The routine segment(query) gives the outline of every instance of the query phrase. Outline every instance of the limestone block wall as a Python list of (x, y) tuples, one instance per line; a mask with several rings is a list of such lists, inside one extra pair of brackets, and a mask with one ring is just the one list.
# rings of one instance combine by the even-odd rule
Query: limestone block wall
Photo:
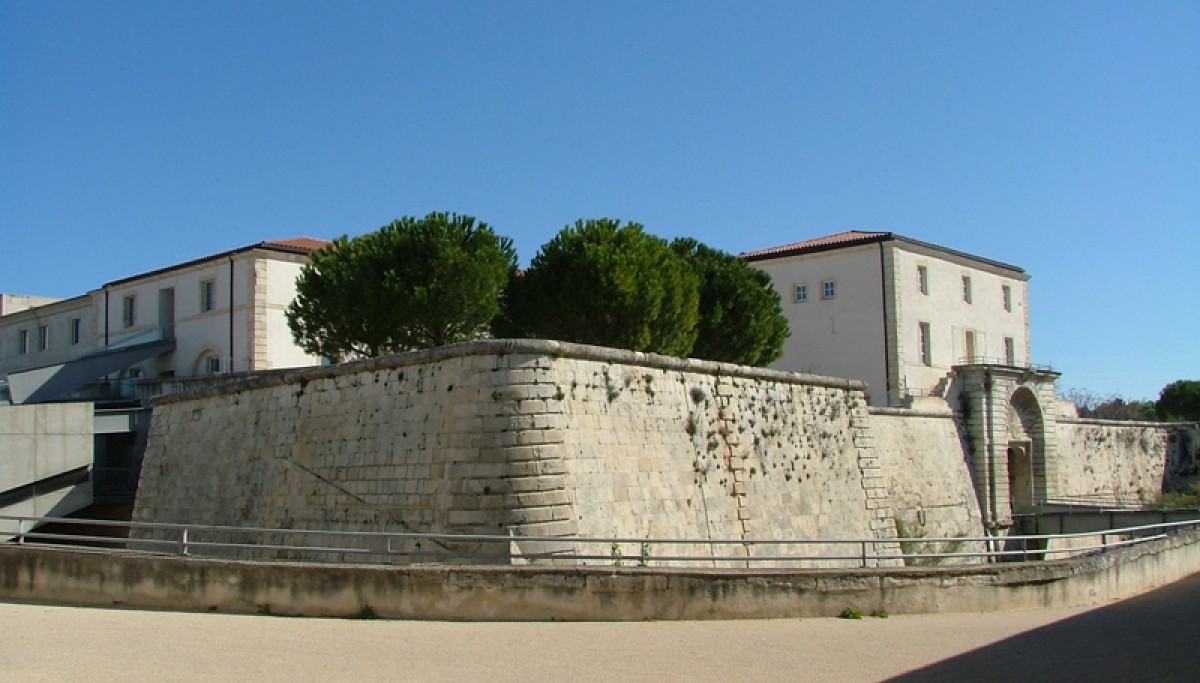
[(1131, 422), (1059, 417), (1057, 431), (1060, 464), (1055, 498), (1092, 498), (1102, 501), (1133, 503), (1154, 503), (1165, 488), (1170, 488), (1183, 473), (1189, 460), (1179, 446), (1187, 440), (1179, 438), (1185, 430), (1182, 426), (1149, 422)]
[[(887, 498), (887, 479), (875, 456), (867, 424), (866, 399), (860, 384), (696, 362), (611, 363), (601, 357), (556, 362), (555, 378), (562, 390), (563, 476), (581, 536), (641, 538), (763, 539), (874, 538), (895, 533)], [(821, 546), (688, 545), (650, 548), (649, 554), (681, 554), (720, 557), (782, 554), (820, 556), (859, 552), (856, 548)], [(642, 545), (628, 542), (616, 550), (628, 561), (637, 561)], [(593, 544), (586, 552), (613, 552)]]
[[(301, 530), (404, 531), (511, 534), (513, 543), (470, 546), (480, 552), (536, 551), (546, 548), (536, 540), (545, 536), (714, 539), (852, 537), (872, 539), (895, 536), (886, 472), (875, 455), (862, 383), (546, 341), (498, 339), (331, 367), (266, 373), (227, 385), (157, 400), (134, 515), (136, 520), (295, 529), (272, 540), (287, 545)], [(651, 553), (719, 557), (777, 553), (778, 549), (704, 544), (652, 549)], [(580, 541), (565, 549), (563, 560), (578, 561), (580, 553), (602, 555), (596, 562), (635, 561), (642, 544), (600, 548)], [(381, 551), (389, 540), (336, 541)], [(143, 541), (172, 538), (173, 530), (137, 535)], [(392, 540), (391, 550), (417, 550)]]
[[(904, 549), (919, 552), (946, 552), (954, 550), (982, 550), (981, 544), (956, 541), (928, 541), (920, 539), (971, 537), (982, 537), (985, 532), (978, 495), (972, 482), (967, 451), (967, 438), (961, 421), (949, 410), (929, 411), (887, 408), (871, 408), (871, 426), (875, 436), (876, 452), (891, 483), (890, 501), (899, 533), (913, 539)], [(914, 559), (909, 563), (916, 564), (923, 561)]]

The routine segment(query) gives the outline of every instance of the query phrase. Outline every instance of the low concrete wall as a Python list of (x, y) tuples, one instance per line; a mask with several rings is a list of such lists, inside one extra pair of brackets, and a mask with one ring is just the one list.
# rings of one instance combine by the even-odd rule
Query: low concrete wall
[(831, 617), (852, 606), (866, 614), (880, 608), (894, 614), (992, 611), (1090, 605), (1134, 595), (1200, 571), (1200, 545), (1195, 531), (1105, 553), (1046, 563), (960, 567), (793, 571), (775, 570), (729, 572), (605, 567), (376, 567), (290, 563), (263, 563), (111, 553), (14, 545), (0, 547), (0, 599), (84, 605), (329, 617), (371, 617), (452, 620), (642, 620)]

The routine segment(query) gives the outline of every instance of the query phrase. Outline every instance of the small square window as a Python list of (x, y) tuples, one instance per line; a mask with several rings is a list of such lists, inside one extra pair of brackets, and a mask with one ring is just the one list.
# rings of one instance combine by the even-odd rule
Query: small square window
[(81, 340), (81, 318), (70, 318), (69, 336), (71, 345), (79, 344)]
[(201, 312), (206, 312), (213, 311), (216, 307), (216, 292), (214, 280), (208, 280), (200, 282), (200, 308)]
[(920, 293), (926, 295), (928, 294), (928, 272), (926, 266), (920, 265), (917, 269), (918, 288)]
[(963, 301), (968, 304), (973, 303), (971, 278), (968, 276), (963, 276), (962, 279), (963, 297)]
[(794, 303), (802, 303), (807, 301), (807, 284), (797, 284), (794, 288)]
[(1012, 291), (1010, 285), (1002, 285), (1002, 293), (1004, 310), (1008, 312), (1012, 312)]
[(38, 329), (38, 351), (45, 351), (49, 346), (49, 329), (47, 325), (41, 325)]
[(836, 287), (835, 282), (831, 280), (827, 280), (822, 283), (822, 299), (831, 299), (835, 298), (836, 292)]
[(136, 300), (135, 295), (126, 295), (123, 300), (122, 318), (123, 328), (129, 328), (136, 325)]

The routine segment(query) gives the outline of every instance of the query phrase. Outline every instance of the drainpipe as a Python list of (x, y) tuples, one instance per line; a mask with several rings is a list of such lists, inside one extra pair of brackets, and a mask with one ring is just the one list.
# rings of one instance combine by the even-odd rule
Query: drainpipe
[(109, 319), (109, 313), (110, 291), (107, 285), (104, 288), (104, 345), (107, 349), (109, 345), (110, 326)]
[(885, 385), (885, 399), (888, 405), (893, 405), (892, 387), (893, 387), (890, 363), (890, 328), (887, 311), (887, 296), (888, 292), (887, 281), (885, 277), (885, 255), (884, 242), (879, 242), (880, 257), (881, 299), (884, 339)]
[(229, 348), (229, 372), (233, 372), (235, 368), (234, 333), (234, 261), (232, 253), (229, 257), (229, 326), (228, 334)]

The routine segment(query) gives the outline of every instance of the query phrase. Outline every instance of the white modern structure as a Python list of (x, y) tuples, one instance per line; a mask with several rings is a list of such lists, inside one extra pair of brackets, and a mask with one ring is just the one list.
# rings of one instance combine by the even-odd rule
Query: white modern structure
[(0, 318), (0, 379), (6, 379), (15, 404), (62, 399), (89, 382), (108, 376), (130, 379), (170, 378), (310, 365), (321, 362), (294, 344), (284, 313), (295, 294), (295, 280), (311, 252), (329, 243), (309, 237), (262, 242), (108, 283), (84, 295), (60, 301), (4, 295), (15, 304), (35, 302)]
[(1031, 358), (1028, 307), (1028, 275), (1019, 267), (929, 244), (888, 232), (850, 231), (800, 242), (743, 253), (741, 257), (769, 274), (779, 292), (791, 332), (782, 356), (772, 368), (865, 380), (874, 405), (907, 405), (916, 397), (933, 396), (954, 400), (953, 370), (956, 366), (987, 365), (1015, 368), (1029, 367)]

